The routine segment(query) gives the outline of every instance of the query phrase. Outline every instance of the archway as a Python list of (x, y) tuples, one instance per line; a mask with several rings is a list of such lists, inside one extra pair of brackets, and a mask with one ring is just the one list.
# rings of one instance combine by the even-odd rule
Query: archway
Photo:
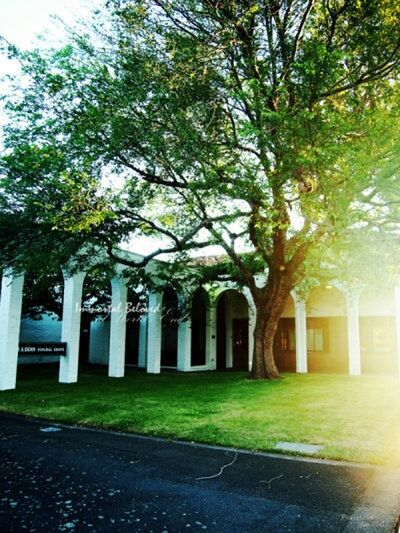
[(139, 360), (139, 348), (140, 326), (140, 321), (143, 314), (143, 305), (137, 293), (133, 289), (129, 288), (128, 289), (126, 325), (125, 357), (125, 366), (138, 366)]
[(347, 325), (347, 314), (345, 297), (337, 288), (329, 284), (323, 286), (321, 285), (311, 290), (307, 300), (307, 342), (308, 368), (310, 372), (331, 372), (348, 373), (348, 348)]
[(164, 367), (177, 368), (177, 345), (179, 316), (179, 310), (178, 297), (176, 291), (170, 287), (166, 287), (163, 293), (162, 308), (162, 328), (161, 351), (161, 366)]
[(227, 369), (238, 370), (248, 370), (249, 366), (249, 318), (248, 303), (244, 295), (238, 291), (233, 289), (229, 289), (221, 293), (217, 301), (217, 370), (223, 370)]
[(207, 292), (202, 288), (198, 288), (194, 294), (192, 299), (191, 314), (191, 366), (202, 366), (206, 364), (206, 340), (207, 318), (207, 312), (209, 305), (209, 300)]
[[(26, 272), (24, 280), (23, 293), (19, 339), (19, 343), (42, 342), (49, 343), (56, 342), (60, 342), (61, 338), (63, 294), (64, 290), (64, 283), (63, 276), (61, 271), (38, 274), (31, 272)], [(18, 364), (47, 364), (54, 363), (58, 365), (59, 361), (59, 356), (40, 356), (28, 357), (19, 355), (18, 360)]]
[(79, 349), (79, 365), (86, 368), (90, 364), (108, 365), (109, 361), (110, 325), (111, 295), (111, 273), (110, 269), (103, 265), (96, 265), (87, 272), (83, 287), (81, 314), (80, 342)]

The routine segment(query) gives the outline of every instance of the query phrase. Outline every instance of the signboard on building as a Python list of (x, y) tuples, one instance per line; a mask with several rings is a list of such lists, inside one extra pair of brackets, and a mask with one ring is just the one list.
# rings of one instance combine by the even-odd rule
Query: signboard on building
[(23, 356), (27, 357), (34, 356), (66, 356), (67, 343), (63, 342), (25, 342), (19, 344), (19, 356)]

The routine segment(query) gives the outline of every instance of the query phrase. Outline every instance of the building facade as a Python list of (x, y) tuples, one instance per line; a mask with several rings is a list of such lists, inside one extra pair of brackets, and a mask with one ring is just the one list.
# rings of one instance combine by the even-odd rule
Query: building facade
[[(160, 373), (163, 369), (175, 369), (179, 371), (246, 370), (251, 369), (255, 320), (255, 308), (249, 291), (240, 289), (233, 284), (216, 284), (199, 289), (186, 302), (184, 316), (179, 315), (180, 304), (188, 297), (167, 286), (157, 291), (147, 291), (147, 304), (139, 308), (129, 295), (135, 294), (134, 287), (129, 287), (125, 270), (121, 268), (111, 278), (111, 312), (106, 320), (95, 320), (83, 327), (81, 321), (82, 295), (86, 272), (79, 272), (72, 275), (65, 274), (62, 322), (48, 315), (41, 321), (21, 320), (24, 276), (7, 272), (3, 274), (0, 301), (0, 390), (14, 389), (16, 385), (18, 363), (59, 362), (59, 382), (74, 383), (79, 379), (79, 366), (82, 362), (107, 365), (109, 377), (123, 377), (127, 366), (136, 366), (154, 374)], [(333, 372), (353, 375), (386, 373), (400, 377), (400, 288), (352, 287), (338, 281), (316, 287), (304, 298), (293, 292), (289, 298), (279, 324), (274, 349), (278, 369), (283, 372)], [(33, 341), (67, 342), (66, 357), (22, 358), (18, 356), (19, 343)], [(157, 276), (157, 266), (155, 262), (148, 267)], [(257, 282), (262, 285), (264, 279), (261, 275)]]

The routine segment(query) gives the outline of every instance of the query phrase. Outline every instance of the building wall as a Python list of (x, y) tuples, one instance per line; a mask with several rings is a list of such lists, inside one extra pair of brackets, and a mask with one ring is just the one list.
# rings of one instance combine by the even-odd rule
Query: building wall
[(397, 347), (395, 318), (391, 316), (376, 316), (372, 317), (360, 317), (360, 338), (361, 360), (361, 372), (367, 374), (395, 374), (397, 369)]
[(322, 339), (314, 341), (316, 349), (310, 349), (310, 343), (308, 340), (308, 368), (309, 372), (339, 372), (348, 373), (348, 367), (347, 327), (347, 321), (346, 317), (338, 316), (340, 317), (315, 317), (307, 318), (307, 334), (313, 333), (319, 337), (319, 332), (322, 332)]
[[(323, 346), (318, 349), (308, 348), (308, 368), (310, 372), (348, 372), (347, 321), (345, 296), (337, 289), (320, 286), (312, 290), (307, 301), (307, 330), (314, 330), (314, 334), (323, 335)], [(398, 367), (394, 301), (393, 289), (376, 289), (370, 287), (361, 293), (359, 300), (361, 358), (362, 373), (369, 374), (396, 373)], [(61, 338), (61, 321), (51, 316), (46, 316), (37, 322), (26, 318), (21, 321), (20, 342), (59, 342)], [(294, 303), (290, 296), (285, 307), (275, 341), (275, 351), (278, 367), (282, 371), (295, 371), (296, 361), (294, 345), (287, 343), (283, 348), (282, 339), (282, 329), (290, 329), (294, 338)], [(89, 356), (90, 363), (108, 365), (110, 321), (94, 321), (91, 325), (91, 336)], [(248, 318), (247, 301), (235, 291), (228, 291), (224, 294), (229, 312), (227, 328), (227, 338), (232, 339), (232, 319)], [(58, 362), (58, 357), (19, 357), (19, 364)], [(229, 367), (233, 365), (232, 356), (226, 358)]]
[(306, 302), (307, 317), (331, 317), (346, 316), (347, 314), (345, 298), (341, 292), (334, 287), (328, 288), (320, 286), (311, 290)]
[[(54, 316), (49, 315), (45, 315), (39, 320), (34, 320), (27, 318), (21, 320), (20, 335), (19, 342), (61, 342), (61, 332), (62, 322)], [(54, 363), (59, 361), (59, 357), (18, 357), (18, 364)]]
[[(308, 349), (308, 368), (309, 372), (331, 372), (348, 373), (347, 320), (345, 317), (309, 317), (307, 321)], [(274, 353), (279, 371), (295, 372), (296, 368), (295, 337), (295, 323), (294, 318), (284, 317), (280, 319), (274, 344)]]
[[(359, 308), (360, 340), (362, 374), (395, 374), (397, 370), (397, 349), (394, 293), (393, 288), (381, 288), (369, 287), (362, 292), (359, 297)], [(308, 368), (310, 372), (348, 372), (347, 319), (346, 314), (346, 300), (340, 291), (334, 287), (328, 288), (320, 286), (312, 290), (307, 301), (307, 329), (322, 329), (324, 340), (323, 350), (317, 351), (308, 349)], [(275, 354), (279, 371), (295, 371), (294, 318), (294, 302), (289, 296), (280, 322), (275, 340)]]
[(108, 365), (109, 361), (110, 324), (110, 320), (96, 320), (91, 322), (90, 335), (89, 363), (97, 364)]

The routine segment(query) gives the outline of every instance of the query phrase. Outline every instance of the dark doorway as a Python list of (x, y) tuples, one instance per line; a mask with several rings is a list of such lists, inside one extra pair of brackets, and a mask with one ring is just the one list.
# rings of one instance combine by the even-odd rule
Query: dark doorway
[(248, 351), (249, 347), (248, 328), (248, 318), (238, 318), (232, 320), (232, 336), (233, 364), (232, 366), (233, 370), (248, 370), (249, 367), (248, 362)]
[(274, 357), (278, 370), (282, 372), (296, 372), (296, 366), (295, 325), (295, 318), (280, 318), (274, 340)]
[(206, 325), (208, 301), (208, 295), (204, 289), (198, 289), (194, 294), (192, 299), (191, 320), (192, 329), (191, 334), (191, 365), (194, 366), (206, 365)]
[(166, 288), (163, 295), (162, 318), (162, 335), (161, 358), (161, 366), (172, 367), (177, 367), (177, 337), (179, 318), (179, 310), (177, 294), (172, 288)]
[(225, 293), (218, 299), (217, 310), (217, 370), (226, 370), (226, 314)]
[(79, 364), (85, 367), (89, 365), (90, 337), (90, 333), (92, 316), (86, 311), (81, 312), (81, 326), (80, 330), (79, 353)]
[(128, 306), (126, 320), (126, 331), (125, 354), (125, 364), (137, 366), (138, 365), (139, 345), (139, 337), (141, 313), (141, 306), (140, 301), (136, 294), (133, 290), (129, 289), (128, 292)]

